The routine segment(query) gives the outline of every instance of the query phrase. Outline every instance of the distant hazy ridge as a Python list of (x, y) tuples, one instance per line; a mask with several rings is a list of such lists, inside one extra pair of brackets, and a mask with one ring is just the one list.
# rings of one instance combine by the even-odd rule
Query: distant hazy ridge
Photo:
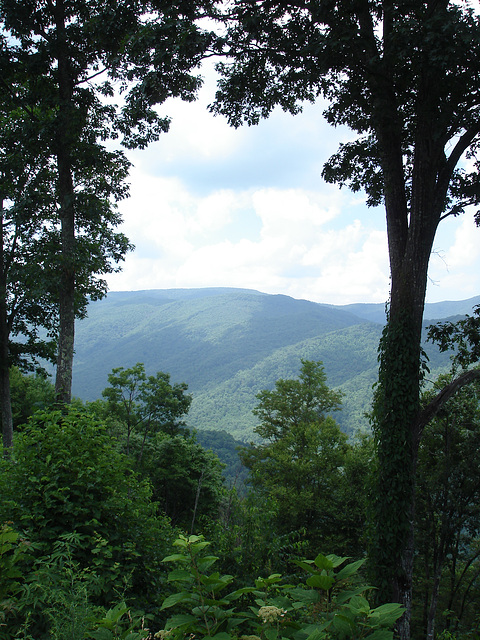
[[(256, 405), (255, 395), (262, 389), (271, 388), (278, 378), (295, 377), (299, 371), (301, 358), (323, 361), (330, 386), (342, 389), (345, 393), (344, 409), (334, 415), (347, 432), (366, 425), (363, 415), (369, 407), (372, 385), (375, 381), (377, 368), (377, 348), (384, 320), (384, 304), (325, 305), (279, 295), (270, 295), (251, 290), (222, 288), (180, 289), (109, 293), (106, 299), (90, 304), (87, 319), (77, 322), (73, 393), (84, 400), (96, 400), (107, 383), (107, 375), (113, 367), (129, 367), (138, 362), (144, 362), (148, 374), (163, 371), (170, 373), (173, 382), (186, 382), (194, 398), (189, 417), (189, 426), (199, 429), (224, 429), (240, 439), (249, 438), (256, 421), (250, 410)], [(480, 300), (478, 296), (466, 301), (430, 304), (426, 306), (426, 325), (433, 320), (469, 313)], [(439, 369), (448, 365), (449, 359), (426, 347), (431, 360), (432, 378)]]

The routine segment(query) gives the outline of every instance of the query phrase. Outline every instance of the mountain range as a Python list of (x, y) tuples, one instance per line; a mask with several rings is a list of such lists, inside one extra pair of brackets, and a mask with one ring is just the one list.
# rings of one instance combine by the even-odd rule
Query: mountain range
[[(107, 375), (115, 367), (130, 367), (139, 361), (144, 363), (147, 374), (163, 371), (170, 373), (172, 382), (186, 382), (193, 397), (188, 423), (190, 428), (224, 430), (241, 440), (251, 440), (256, 420), (251, 411), (256, 404), (256, 395), (260, 390), (272, 388), (277, 378), (293, 378), (298, 374), (302, 358), (323, 362), (329, 386), (344, 391), (343, 409), (334, 416), (346, 432), (369, 428), (365, 413), (369, 409), (373, 385), (377, 374), (377, 349), (385, 319), (384, 304), (353, 304), (342, 306), (328, 305), (245, 289), (219, 288), (110, 292), (103, 300), (90, 303), (87, 317), (77, 323), (73, 390), (74, 396), (90, 401), (100, 397), (103, 389), (108, 386)], [(425, 324), (470, 313), (480, 300), (479, 296), (468, 300), (426, 304)], [(431, 378), (448, 367), (450, 358), (430, 345), (426, 347), (430, 360)]]

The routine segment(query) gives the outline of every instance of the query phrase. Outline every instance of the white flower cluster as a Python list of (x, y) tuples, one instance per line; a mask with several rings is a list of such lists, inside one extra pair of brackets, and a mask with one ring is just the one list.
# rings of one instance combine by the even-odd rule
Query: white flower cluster
[(261, 618), (263, 623), (273, 623), (277, 622), (283, 618), (286, 612), (285, 610), (272, 605), (273, 606), (264, 606), (260, 607), (257, 615)]

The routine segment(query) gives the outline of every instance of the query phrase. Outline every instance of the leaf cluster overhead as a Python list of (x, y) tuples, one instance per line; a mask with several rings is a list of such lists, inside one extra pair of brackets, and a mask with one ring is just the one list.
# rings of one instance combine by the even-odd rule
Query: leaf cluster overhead
[[(325, 0), (283, 2), (239, 0), (225, 14), (230, 59), (218, 65), (222, 77), (212, 111), (224, 114), (232, 125), (256, 124), (277, 106), (293, 114), (299, 113), (304, 102), (324, 98), (328, 101), (324, 114), (329, 124), (347, 126), (359, 136), (343, 144), (325, 165), (323, 175), (327, 181), (366, 191), (369, 205), (381, 204), (385, 193), (381, 137), (389, 136), (403, 181), (399, 194), (405, 205), (403, 225), (408, 228), (407, 205), (420, 167), (416, 144), (430, 144), (433, 176), (439, 192), (436, 204), (443, 214), (460, 214), (468, 204), (479, 205), (480, 189), (475, 152), (479, 145), (480, 81), (480, 56), (479, 15), (467, 6), (445, 1), (404, 2)], [(458, 161), (468, 150), (471, 170), (456, 168)]]

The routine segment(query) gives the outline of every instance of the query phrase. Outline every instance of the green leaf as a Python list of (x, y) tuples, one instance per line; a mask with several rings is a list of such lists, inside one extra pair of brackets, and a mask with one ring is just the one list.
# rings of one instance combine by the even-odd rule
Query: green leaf
[(278, 638), (278, 630), (270, 627), (268, 627), (264, 629), (264, 634), (267, 640), (277, 640)]
[(336, 576), (336, 580), (342, 580), (348, 578), (352, 575), (356, 573), (361, 566), (365, 563), (365, 559), (362, 559), (348, 564), (339, 571)]
[(299, 587), (290, 590), (290, 595), (297, 600), (303, 603), (313, 603), (318, 602), (319, 598), (318, 590), (310, 589), (306, 589)]
[(355, 596), (364, 594), (366, 591), (370, 590), (375, 589), (375, 587), (369, 586), (363, 586), (363, 585), (353, 590), (343, 591), (336, 595), (335, 600), (337, 604), (343, 604)]
[(199, 571), (204, 572), (208, 570), (218, 559), (218, 556), (205, 556), (196, 560)]
[(174, 570), (168, 574), (168, 581), (189, 581), (193, 580), (193, 576), (191, 575), (190, 571), (183, 569), (176, 569)]
[(334, 568), (338, 567), (349, 559), (349, 557), (341, 557), (337, 556), (334, 554), (328, 554), (327, 559), (332, 563), (333, 567)]
[(371, 611), (369, 619), (379, 625), (390, 627), (403, 615), (405, 609), (400, 604), (394, 603), (389, 603), (382, 605)]
[(333, 577), (325, 574), (317, 574), (312, 576), (311, 576), (306, 580), (306, 584), (309, 586), (321, 589), (327, 592), (331, 588), (335, 581)]
[(192, 596), (189, 592), (183, 591), (185, 592), (180, 592), (167, 597), (162, 604), (161, 610), (171, 607), (181, 602), (189, 602), (192, 600)]
[(306, 571), (310, 573), (314, 573), (317, 569), (314, 565), (314, 561), (305, 560), (301, 561), (298, 561), (294, 560), (294, 563)]
[(188, 614), (177, 614), (169, 618), (165, 626), (166, 630), (171, 629), (178, 627), (181, 627), (196, 623), (197, 619), (195, 616)]
[(302, 628), (299, 632), (295, 634), (295, 637), (300, 636), (306, 640), (320, 640), (327, 637), (324, 632), (330, 625), (332, 621), (327, 621), (320, 624), (314, 624), (308, 625)]
[(358, 596), (353, 596), (349, 601), (347, 605), (348, 609), (354, 613), (357, 614), (369, 615), (371, 610), (370, 611), (370, 606), (368, 602), (364, 597)]
[(336, 613), (333, 619), (333, 625), (337, 632), (346, 636), (349, 637), (355, 629), (356, 626), (353, 620), (347, 616), (339, 613)]
[(332, 560), (321, 554), (320, 554), (315, 558), (314, 562), (317, 568), (321, 570), (329, 570), (333, 569), (335, 565), (332, 561)]
[(372, 614), (379, 615), (390, 614), (395, 613), (399, 618), (403, 614), (404, 610), (401, 604), (395, 603), (387, 603), (382, 605), (381, 605), (376, 608), (372, 610)]
[(195, 544), (191, 544), (192, 552), (193, 550), (196, 554), (202, 550), (211, 544), (209, 543), (211, 542), (204, 541), (201, 541), (197, 542), (193, 543)]
[(113, 608), (107, 611), (105, 620), (116, 623), (120, 620), (122, 616), (128, 612), (128, 608), (125, 603), (120, 603)]
[(163, 558), (162, 562), (167, 562), (182, 561), (184, 562), (190, 559), (186, 556), (183, 554), (173, 554)]

